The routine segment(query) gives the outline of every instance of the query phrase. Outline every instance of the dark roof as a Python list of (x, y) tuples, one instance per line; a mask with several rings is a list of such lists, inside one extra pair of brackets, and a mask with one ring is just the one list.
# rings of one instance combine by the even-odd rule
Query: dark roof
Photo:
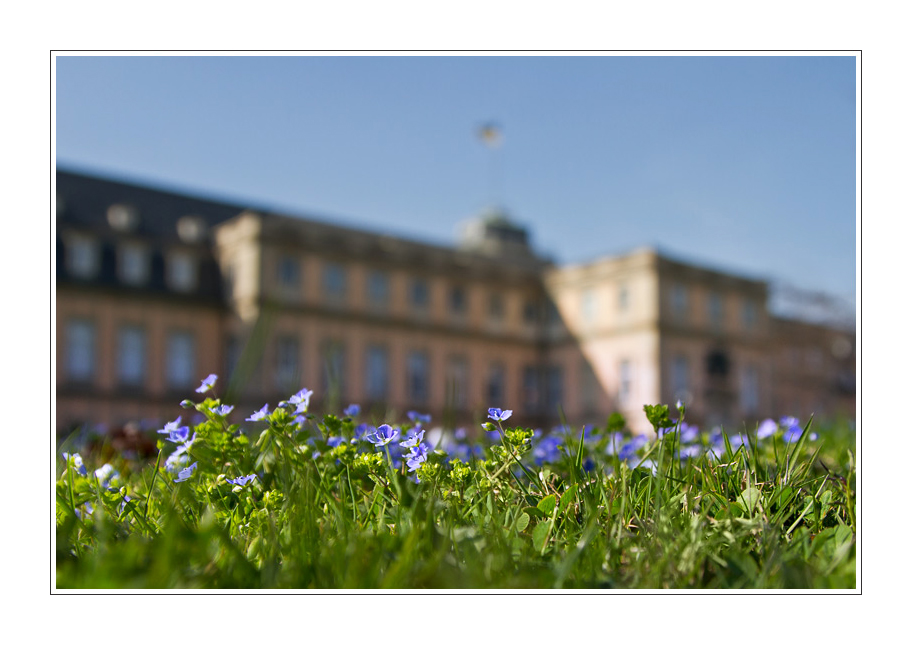
[(136, 208), (139, 214), (139, 223), (134, 232), (139, 235), (168, 239), (178, 239), (177, 223), (180, 218), (189, 215), (197, 215), (210, 227), (238, 215), (244, 207), (154, 189), (132, 184), (79, 174), (57, 168), (57, 198), (62, 201), (63, 211), (57, 220), (82, 228), (110, 231), (111, 227), (107, 220), (107, 209), (114, 204), (125, 204)]

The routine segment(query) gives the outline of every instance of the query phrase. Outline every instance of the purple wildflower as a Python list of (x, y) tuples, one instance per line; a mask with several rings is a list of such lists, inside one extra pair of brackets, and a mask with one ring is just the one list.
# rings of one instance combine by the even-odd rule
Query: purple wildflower
[(381, 446), (385, 446), (399, 436), (399, 430), (393, 428), (387, 424), (381, 424), (374, 433), (367, 435), (367, 440), (379, 447)]
[(499, 408), (488, 408), (488, 418), (489, 418), (495, 421), (504, 421), (508, 419), (512, 414), (512, 410), (502, 410)]
[(406, 440), (399, 443), (399, 445), (405, 448), (415, 448), (424, 438), (425, 430), (412, 429), (407, 432)]
[(79, 474), (83, 476), (87, 476), (87, 470), (79, 453), (74, 453), (71, 455), (65, 452), (63, 454), (64, 459), (68, 461), (71, 456), (73, 459), (73, 464), (75, 469)]
[(768, 418), (759, 424), (757, 431), (757, 439), (764, 439), (770, 437), (777, 431), (778, 427), (776, 423), (773, 419)]
[(201, 386), (194, 390), (198, 393), (202, 393), (206, 392), (212, 388), (218, 378), (216, 374), (211, 374), (204, 379), (202, 379)]
[(313, 393), (312, 391), (306, 388), (302, 388), (298, 393), (289, 398), (288, 404), (289, 403), (296, 406), (296, 414), (307, 412), (309, 405), (310, 399)]
[(414, 423), (419, 426), (423, 423), (428, 424), (431, 422), (431, 416), (428, 414), (421, 414), (415, 411), (409, 411), (407, 414), (408, 418)]
[(618, 452), (619, 459), (626, 461), (635, 457), (637, 451), (648, 443), (648, 438), (644, 435), (639, 435), (634, 437), (623, 445)]
[(232, 405), (228, 405), (222, 404), (224, 405), (220, 405), (213, 409), (213, 411), (217, 416), (224, 417), (228, 415), (235, 407)]
[(356, 404), (351, 404), (342, 412), (349, 417), (355, 417), (359, 415), (361, 410), (360, 405)]
[(411, 449), (411, 451), (407, 457), (407, 463), (409, 472), (413, 472), (419, 468), (421, 464), (426, 461), (429, 448), (428, 444), (421, 443)]
[(251, 475), (241, 476), (234, 479), (227, 479), (228, 482), (237, 485), (244, 486), (252, 481), (257, 478), (255, 474), (249, 474)]
[(197, 462), (194, 463), (180, 471), (177, 478), (173, 481), (176, 483), (180, 483), (186, 481), (190, 478), (197, 466)]
[(258, 411), (254, 413), (245, 420), (249, 421), (256, 421), (264, 419), (268, 413), (268, 404), (266, 404)]

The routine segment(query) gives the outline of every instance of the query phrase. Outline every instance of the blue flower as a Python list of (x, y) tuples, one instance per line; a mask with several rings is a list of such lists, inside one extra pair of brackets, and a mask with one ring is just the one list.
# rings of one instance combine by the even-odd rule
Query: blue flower
[(551, 463), (560, 459), (561, 454), (559, 447), (562, 443), (562, 439), (557, 435), (553, 434), (545, 437), (535, 445), (532, 452), (535, 464), (539, 466), (545, 463)]
[(113, 481), (119, 478), (119, 472), (114, 469), (112, 465), (105, 463), (101, 468), (97, 469), (94, 473), (101, 486), (110, 490), (115, 490), (109, 486)]
[(488, 408), (488, 418), (489, 418), (495, 421), (504, 421), (508, 419), (512, 414), (512, 410), (502, 410), (499, 408)]
[(246, 476), (241, 476), (234, 479), (227, 479), (228, 482), (240, 486), (244, 486), (252, 481), (257, 478), (255, 474), (251, 474)]
[(699, 435), (699, 428), (695, 425), (688, 424), (685, 422), (681, 422), (681, 442), (688, 443), (695, 441)]
[(361, 410), (360, 405), (356, 404), (351, 404), (342, 412), (349, 417), (354, 417), (359, 415)]
[(173, 454), (169, 456), (165, 463), (165, 468), (167, 472), (174, 474), (189, 463), (189, 454), (186, 453), (182, 445)]
[(187, 441), (189, 434), (189, 426), (183, 426), (173, 430), (169, 434), (167, 440), (174, 443), (184, 443)]
[(206, 392), (212, 388), (218, 378), (216, 374), (210, 374), (209, 376), (202, 380), (200, 387), (196, 388), (196, 393), (202, 393)]
[(431, 422), (431, 416), (428, 414), (421, 414), (415, 411), (409, 411), (407, 414), (408, 418), (414, 423), (419, 426), (423, 423), (428, 424)]
[(83, 476), (87, 476), (87, 470), (79, 453), (74, 453), (71, 455), (65, 452), (63, 454), (64, 459), (68, 461), (71, 456), (73, 459), (73, 464), (75, 469), (79, 474)]
[(409, 472), (413, 472), (419, 468), (421, 464), (426, 461), (429, 448), (427, 444), (422, 443), (412, 448), (411, 452), (407, 456), (407, 463)]
[(256, 421), (264, 419), (268, 413), (268, 404), (266, 404), (258, 411), (254, 413), (245, 420), (249, 421)]
[(627, 461), (635, 457), (637, 451), (648, 443), (648, 438), (644, 435), (638, 435), (623, 445), (618, 452), (619, 459)]
[(186, 481), (190, 478), (197, 466), (197, 462), (194, 463), (180, 471), (177, 478), (173, 481), (176, 483), (180, 483)]
[(213, 409), (214, 414), (218, 416), (225, 417), (234, 409), (234, 405), (228, 405), (222, 404), (224, 405), (220, 405)]
[(382, 424), (374, 433), (370, 434), (366, 437), (368, 441), (377, 446), (385, 446), (399, 436), (399, 430), (393, 428), (387, 424)]
[[(92, 514), (94, 511), (94, 509), (90, 502), (86, 502), (84, 505), (85, 509), (88, 514)], [(79, 509), (77, 507), (75, 510), (77, 517), (82, 518), (83, 516)]]
[(408, 433), (405, 441), (399, 443), (399, 445), (405, 448), (414, 448), (424, 439), (425, 431), (423, 430), (411, 429)]
[(702, 448), (698, 445), (688, 445), (684, 446), (681, 446), (678, 453), (680, 460), (686, 460), (690, 458), (696, 459), (702, 452)]
[(773, 419), (768, 418), (759, 424), (757, 431), (757, 439), (764, 439), (770, 437), (777, 431), (778, 427), (776, 423)]
[(313, 393), (312, 391), (306, 388), (302, 388), (298, 393), (289, 398), (288, 404), (289, 403), (296, 406), (296, 414), (307, 412), (309, 405), (310, 399)]
[(327, 440), (327, 445), (332, 448), (338, 447), (340, 445), (344, 442), (344, 438), (340, 436), (338, 437), (329, 437)]
[(157, 433), (162, 434), (169, 434), (179, 428), (181, 420), (181, 415), (175, 421), (169, 422), (165, 424), (163, 429), (157, 431)]

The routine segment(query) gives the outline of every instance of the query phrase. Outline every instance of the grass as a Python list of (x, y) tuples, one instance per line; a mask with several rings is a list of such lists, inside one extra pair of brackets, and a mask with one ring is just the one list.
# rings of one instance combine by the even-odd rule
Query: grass
[[(116, 474), (79, 469), (79, 457), (61, 458), (56, 485), (56, 583), (58, 588), (218, 589), (585, 588), (620, 589), (855, 589), (855, 436), (848, 424), (796, 427), (792, 420), (737, 435), (699, 433), (681, 419), (671, 422), (666, 406), (647, 406), (645, 411), (662, 437), (648, 441), (631, 437), (616, 414), (601, 428), (559, 429), (547, 435), (494, 419), (477, 442), (449, 438), (434, 445), (412, 421), (389, 429), (398, 436), (384, 446), (375, 429), (351, 417), (305, 415), (307, 400), (279, 407), (244, 429), (226, 422), (213, 399), (186, 404), (207, 418), (174, 442), (162, 438), (157, 461), (144, 465), (122, 458), (111, 463)], [(399, 446), (410, 435), (412, 447)]]

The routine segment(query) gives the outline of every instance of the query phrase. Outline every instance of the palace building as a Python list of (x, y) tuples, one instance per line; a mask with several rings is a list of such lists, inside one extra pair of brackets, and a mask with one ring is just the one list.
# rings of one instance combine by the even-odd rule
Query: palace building
[(467, 226), (456, 246), (445, 247), (58, 170), (56, 176), (56, 421), (59, 433), (85, 423), (114, 429), (132, 421), (153, 426), (181, 414), (178, 406), (210, 372), (220, 375), (214, 392), (236, 407), (231, 420), (241, 421), (268, 402), (271, 408), (305, 386), (314, 391), (311, 409), (338, 413), (350, 403), (359, 403), (366, 421), (401, 420), (409, 409), (432, 414), (435, 426), (478, 426), (490, 406), (512, 409), (517, 424), (545, 428), (564, 422), (603, 424), (610, 413), (620, 411), (637, 433), (650, 430), (641, 408), (647, 403), (687, 403), (687, 421), (737, 430), (767, 416), (855, 416), (855, 332), (771, 316), (766, 283), (683, 263), (649, 249), (572, 266), (557, 266), (531, 249), (526, 231), (499, 212), (488, 212)]

